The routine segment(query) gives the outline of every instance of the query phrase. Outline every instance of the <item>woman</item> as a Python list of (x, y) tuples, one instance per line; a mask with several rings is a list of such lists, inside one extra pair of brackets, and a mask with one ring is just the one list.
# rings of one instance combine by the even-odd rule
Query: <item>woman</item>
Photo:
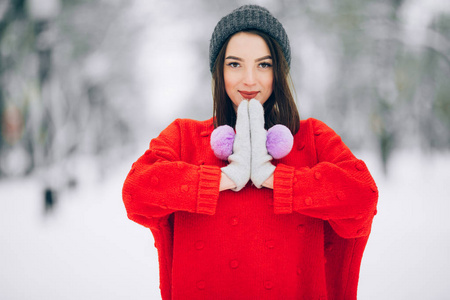
[[(213, 32), (210, 47), (210, 67), (213, 77), (214, 117), (206, 121), (176, 120), (151, 142), (149, 150), (134, 163), (123, 186), (123, 199), (130, 219), (151, 229), (159, 255), (161, 295), (163, 299), (356, 299), (359, 269), (362, 256), (369, 235), (378, 197), (377, 188), (364, 162), (355, 158), (336, 133), (320, 121), (313, 119), (300, 121), (288, 82), (290, 59), (289, 41), (283, 26), (264, 8), (254, 5), (246, 5), (235, 10), (220, 21)], [(266, 129), (280, 123), (289, 128), (293, 135), (294, 147), (287, 156), (273, 161), (266, 148)], [(213, 130), (222, 125), (230, 125), (236, 129), (232, 153), (226, 161), (216, 157), (210, 145), (210, 137)]]

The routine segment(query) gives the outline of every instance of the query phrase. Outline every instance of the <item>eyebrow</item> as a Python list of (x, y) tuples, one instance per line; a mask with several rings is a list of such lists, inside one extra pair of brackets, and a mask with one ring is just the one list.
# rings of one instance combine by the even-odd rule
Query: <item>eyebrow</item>
[[(255, 59), (255, 62), (257, 62), (267, 59), (272, 59), (271, 55), (269, 55), (259, 58)], [(229, 56), (224, 59), (230, 59), (239, 61), (243, 61), (243, 59), (235, 56)]]
[(255, 60), (257, 62), (267, 59), (272, 59), (271, 55), (267, 55), (267, 56), (262, 57)]

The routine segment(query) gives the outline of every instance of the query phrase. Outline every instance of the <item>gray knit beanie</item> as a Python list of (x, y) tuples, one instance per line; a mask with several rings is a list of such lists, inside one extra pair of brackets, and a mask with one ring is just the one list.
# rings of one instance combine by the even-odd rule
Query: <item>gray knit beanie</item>
[(210, 65), (210, 71), (213, 72), (214, 65), (217, 57), (221, 49), (227, 38), (236, 33), (245, 30), (255, 29), (264, 32), (276, 40), (281, 47), (289, 67), (291, 58), (289, 39), (282, 25), (266, 8), (256, 5), (245, 5), (236, 9), (232, 12), (221, 19), (216, 26), (212, 35), (210, 43), (209, 55)]

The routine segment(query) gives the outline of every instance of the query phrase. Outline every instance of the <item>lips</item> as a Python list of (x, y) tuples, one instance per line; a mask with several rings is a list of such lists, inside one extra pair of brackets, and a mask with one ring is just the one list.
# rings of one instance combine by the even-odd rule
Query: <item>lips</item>
[(247, 99), (251, 99), (255, 98), (258, 94), (260, 92), (254, 91), (249, 91), (251, 92), (243, 91), (239, 91), (240, 95), (241, 94), (243, 98)]

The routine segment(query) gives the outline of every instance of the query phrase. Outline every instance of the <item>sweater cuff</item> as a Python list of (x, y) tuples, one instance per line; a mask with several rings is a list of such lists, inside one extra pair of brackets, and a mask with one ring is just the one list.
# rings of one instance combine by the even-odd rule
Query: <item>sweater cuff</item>
[(197, 213), (202, 213), (212, 215), (214, 215), (216, 210), (217, 202), (219, 195), (220, 178), (221, 172), (220, 168), (213, 166), (204, 166), (200, 166), (199, 175), (198, 199), (197, 202)]
[(278, 164), (275, 170), (274, 175), (274, 185), (273, 189), (274, 201), (274, 214), (285, 214), (292, 213), (293, 209), (293, 185), (295, 168), (282, 164)]

